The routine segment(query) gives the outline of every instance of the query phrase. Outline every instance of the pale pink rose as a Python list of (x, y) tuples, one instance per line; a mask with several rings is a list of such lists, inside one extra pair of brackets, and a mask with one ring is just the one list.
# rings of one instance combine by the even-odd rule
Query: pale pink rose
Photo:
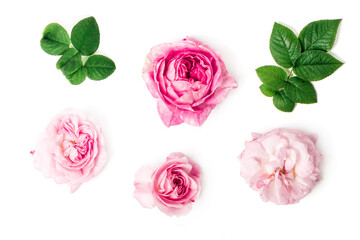
[(157, 106), (159, 114), (163, 122), (167, 127), (180, 124), (184, 122), (194, 126), (201, 126), (205, 121), (214, 107), (225, 99), (230, 89), (238, 87), (233, 77), (229, 76), (224, 63), (220, 56), (217, 52), (201, 42), (190, 37), (178, 42), (161, 44), (152, 48), (147, 57), (143, 72), (143, 77), (149, 90), (153, 97), (157, 99)]
[(102, 133), (100, 128), (96, 122), (82, 113), (74, 110), (67, 110), (56, 116), (49, 124), (41, 137), (33, 154), (34, 158), (34, 167), (42, 172), (47, 177), (53, 178), (56, 183), (69, 185), (72, 192), (76, 191), (81, 184), (89, 180), (100, 172), (107, 160)]
[(134, 182), (135, 187), (134, 196), (144, 208), (152, 208), (156, 206), (163, 212), (170, 216), (174, 215), (179, 216), (189, 213), (192, 207), (192, 203), (197, 199), (200, 193), (200, 170), (198, 166), (182, 153), (173, 153), (168, 156), (166, 161), (161, 166), (156, 169), (148, 165), (141, 167), (136, 174)]
[(316, 141), (316, 136), (296, 131), (280, 129), (276, 129), (262, 135), (258, 134), (253, 134), (253, 140), (245, 143), (245, 149), (239, 157), (241, 165), (241, 175), (253, 189), (260, 192), (260, 197), (265, 201), (270, 201), (279, 204), (291, 204), (297, 202), (308, 194), (319, 180), (319, 169), (318, 167), (322, 157), (315, 145)]

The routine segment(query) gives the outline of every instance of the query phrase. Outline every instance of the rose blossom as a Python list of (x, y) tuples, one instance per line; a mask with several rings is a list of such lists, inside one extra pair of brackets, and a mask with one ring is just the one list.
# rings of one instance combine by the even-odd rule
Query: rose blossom
[(188, 158), (188, 157), (181, 153), (172, 153), (167, 158), (167, 159), (159, 168), (155, 169), (147, 165), (146, 165), (139, 169), (135, 176), (134, 184), (135, 186), (134, 196), (144, 208), (152, 208), (156, 206), (163, 212), (170, 216), (174, 215), (179, 216), (187, 214), (192, 209), (192, 203), (198, 198), (200, 191), (200, 175), (201, 175), (199, 167)]
[(34, 152), (34, 164), (35, 168), (41, 171), (47, 177), (51, 177), (59, 184), (64, 183), (68, 184), (72, 192), (76, 191), (81, 184), (89, 180), (100, 172), (106, 162), (106, 154), (104, 146), (104, 142), (100, 128), (95, 121), (81, 113), (74, 110), (68, 110), (54, 117), (47, 127), (44, 133), (41, 137)]
[(239, 157), (241, 165), (241, 176), (245, 178), (250, 187), (260, 192), (260, 197), (265, 201), (271, 201), (277, 204), (289, 204), (297, 202), (308, 194), (319, 180), (319, 170), (318, 166), (322, 157), (315, 145), (316, 141), (316, 136), (297, 131), (277, 129), (264, 134), (254, 134), (252, 141), (245, 143), (245, 149)]
[(221, 102), (227, 95), (229, 90), (238, 86), (233, 77), (229, 76), (224, 63), (220, 56), (217, 52), (201, 42), (192, 38), (187, 38), (178, 42), (161, 44), (152, 48), (147, 57), (143, 72), (143, 77), (149, 90), (153, 97), (157, 99), (157, 106), (160, 117), (167, 127), (180, 124), (184, 122), (196, 126), (201, 126), (205, 121), (214, 107)]

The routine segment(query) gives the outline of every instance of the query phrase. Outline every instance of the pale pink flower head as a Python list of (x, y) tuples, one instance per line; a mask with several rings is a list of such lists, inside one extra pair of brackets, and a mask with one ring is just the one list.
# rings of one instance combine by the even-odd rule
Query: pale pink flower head
[(260, 192), (260, 197), (265, 201), (270, 201), (279, 204), (291, 204), (297, 202), (308, 194), (319, 180), (319, 169), (318, 167), (322, 157), (315, 145), (316, 141), (316, 136), (297, 131), (281, 129), (277, 129), (261, 135), (254, 133), (253, 140), (245, 143), (245, 149), (239, 157), (241, 165), (241, 176), (245, 178), (250, 187)]
[(47, 177), (53, 178), (57, 184), (68, 184), (72, 192), (76, 191), (81, 184), (89, 180), (100, 172), (107, 160), (102, 133), (100, 128), (95, 121), (82, 113), (74, 110), (67, 110), (62, 113), (54, 117), (45, 130), (40, 139), (33, 154), (34, 158), (34, 167), (39, 170)]
[(197, 199), (200, 193), (200, 170), (198, 166), (182, 153), (173, 153), (168, 156), (166, 161), (156, 169), (148, 165), (141, 167), (136, 174), (134, 182), (135, 187), (134, 196), (144, 208), (152, 208), (156, 206), (163, 212), (170, 216), (180, 216), (189, 213), (192, 207), (192, 203)]
[(167, 127), (180, 124), (184, 122), (194, 126), (201, 126), (205, 121), (214, 107), (225, 99), (230, 89), (238, 87), (233, 77), (229, 76), (224, 63), (219, 54), (208, 46), (198, 40), (191, 38), (186, 38), (181, 41), (173, 43), (166, 43), (153, 47), (147, 57), (143, 72), (143, 77), (149, 90), (153, 97), (157, 99), (157, 106), (160, 117)]

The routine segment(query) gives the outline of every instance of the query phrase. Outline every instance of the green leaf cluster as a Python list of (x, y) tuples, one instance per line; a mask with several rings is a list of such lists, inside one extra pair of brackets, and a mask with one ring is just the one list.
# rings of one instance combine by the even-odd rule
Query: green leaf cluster
[(270, 51), (275, 61), (279, 66), (263, 66), (256, 69), (256, 73), (263, 84), (260, 87), (261, 92), (268, 97), (273, 97), (273, 103), (275, 107), (284, 112), (292, 112), (295, 107), (296, 103), (311, 104), (317, 102), (317, 95), (314, 87), (311, 82), (321, 80), (329, 76), (344, 64), (328, 53), (334, 44), (341, 19), (334, 20), (321, 20), (312, 22), (303, 28), (298, 37), (292, 30), (284, 26), (275, 22), (270, 39)]
[[(57, 69), (61, 70), (64, 75), (69, 81), (71, 84), (76, 85), (81, 84), (87, 77), (93, 80), (102, 80), (110, 76), (116, 69), (115, 63), (111, 59), (101, 55), (93, 55), (98, 49), (100, 41), (100, 34), (98, 25), (94, 17), (88, 17), (78, 22), (73, 28), (71, 32), (71, 38), (63, 27), (57, 23), (52, 23), (46, 26), (43, 32), (43, 36), (40, 42), (41, 48), (47, 53), (51, 55), (62, 55), (56, 64)], [(87, 56), (87, 60), (83, 63), (83, 56)]]

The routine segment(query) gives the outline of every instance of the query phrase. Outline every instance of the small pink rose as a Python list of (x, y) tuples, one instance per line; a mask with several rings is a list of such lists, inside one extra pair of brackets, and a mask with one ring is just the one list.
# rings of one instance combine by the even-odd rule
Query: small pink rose
[(192, 203), (198, 198), (200, 191), (200, 170), (198, 166), (182, 153), (173, 153), (168, 156), (166, 161), (159, 167), (155, 169), (150, 166), (146, 165), (139, 169), (135, 176), (134, 184), (135, 186), (134, 196), (144, 208), (152, 208), (156, 206), (163, 212), (170, 216), (174, 215), (179, 216), (189, 213), (192, 207)]
[(322, 159), (322, 156), (315, 146), (316, 140), (315, 136), (297, 131), (277, 129), (264, 134), (254, 134), (252, 141), (245, 143), (245, 149), (239, 157), (241, 165), (241, 176), (245, 178), (250, 187), (260, 192), (260, 197), (265, 201), (270, 201), (279, 204), (291, 204), (297, 202), (308, 194), (319, 180), (319, 164)]
[(89, 180), (100, 172), (107, 160), (102, 133), (100, 128), (96, 122), (83, 114), (74, 110), (67, 110), (55, 117), (49, 124), (41, 137), (33, 154), (34, 158), (34, 167), (42, 172), (47, 177), (53, 178), (58, 184), (68, 184), (72, 192), (76, 191), (81, 184)]
[(168, 127), (180, 124), (184, 122), (194, 126), (201, 126), (205, 121), (214, 107), (225, 99), (230, 89), (238, 87), (233, 77), (229, 76), (224, 63), (220, 56), (217, 52), (201, 42), (192, 38), (186, 38), (179, 42), (162, 44), (154, 47), (147, 56), (146, 62), (143, 71), (143, 77), (149, 90), (153, 97), (157, 99), (158, 109), (159, 114), (164, 124)]

